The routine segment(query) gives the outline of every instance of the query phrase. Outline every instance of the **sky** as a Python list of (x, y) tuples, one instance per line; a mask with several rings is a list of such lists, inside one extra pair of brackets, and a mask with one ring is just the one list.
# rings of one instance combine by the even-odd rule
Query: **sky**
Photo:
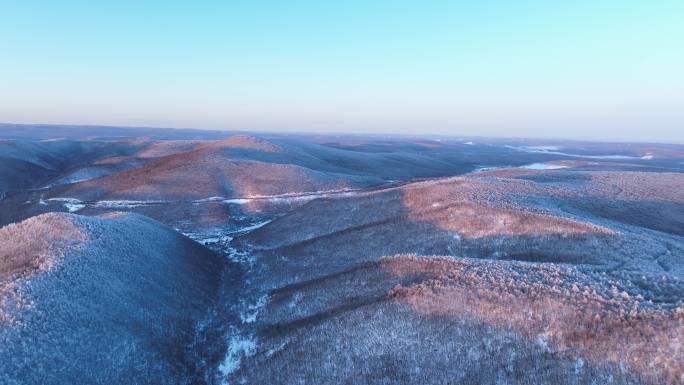
[(423, 134), (561, 138), (684, 143), (684, 1), (458, 1), (403, 0), (293, 1), (228, 0), (222, 1), (0, 1), (0, 122), (116, 125), (251, 130)]

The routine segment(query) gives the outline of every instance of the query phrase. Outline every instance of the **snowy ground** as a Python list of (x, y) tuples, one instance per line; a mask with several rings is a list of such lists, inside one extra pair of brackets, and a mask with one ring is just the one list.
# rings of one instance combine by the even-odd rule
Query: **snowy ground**
[(576, 154), (559, 151), (561, 148), (554, 146), (505, 146), (508, 148), (524, 152), (557, 155), (580, 158), (593, 159), (618, 160), (622, 159), (627, 160), (638, 160), (636, 159), (650, 160), (654, 158), (652, 154), (647, 154), (641, 157), (633, 156), (610, 154), (600, 155), (580, 154)]
[(239, 368), (243, 360), (255, 354), (258, 346), (258, 340), (251, 325), (255, 323), (260, 313), (268, 302), (268, 295), (255, 289), (251, 285), (250, 276), (257, 262), (249, 249), (240, 248), (233, 244), (234, 237), (246, 234), (268, 224), (272, 220), (261, 220), (250, 223), (243, 223), (237, 227), (225, 228), (220, 227), (194, 232), (190, 229), (182, 230), (183, 224), (175, 229), (184, 235), (224, 256), (231, 262), (237, 264), (243, 272), (243, 277), (238, 294), (229, 301), (224, 303), (225, 307), (214, 312), (210, 319), (205, 320), (204, 332), (208, 333), (212, 328), (220, 329), (225, 343), (223, 357), (218, 366), (218, 371), (210, 374), (208, 382), (215, 383), (228, 384), (232, 374)]
[[(32, 351), (0, 337), (0, 368), (29, 358), (32, 373), (66, 373), (77, 367), (83, 373), (53, 376), (65, 383), (116, 381), (123, 367), (129, 369), (127, 383), (288, 384), (296, 383), (413, 384), (453, 383), (474, 384), (678, 384), (670, 379), (682, 372), (680, 341), (684, 330), (676, 317), (684, 299), (682, 225), (681, 150), (655, 146), (507, 146), (488, 143), (484, 138), (450, 147), (441, 142), (403, 146), (367, 141), (289, 147), (286, 140), (277, 143), (297, 157), (310, 149), (319, 155), (298, 159), (333, 180), (351, 172), (358, 183), (302, 186), (299, 180), (281, 176), (259, 182), (255, 188), (198, 190), (189, 182), (186, 192), (170, 195), (160, 189), (182, 186), (184, 182), (152, 185), (143, 193), (80, 183), (81, 190), (55, 184), (89, 179), (95, 175), (81, 164), (69, 165), (60, 176), (55, 169), (26, 190), (0, 193), (0, 220), (10, 224), (49, 210), (87, 215), (82, 223), (96, 246), (87, 253), (67, 256), (71, 263), (65, 287), (55, 284), (42, 291), (30, 305), (39, 310), (44, 296), (53, 307), (59, 329), (48, 323), (32, 324), (28, 339), (41, 345)], [(219, 275), (216, 266), (186, 274), (209, 248), (226, 267)], [(104, 226), (105, 218), (125, 218), (117, 210), (149, 216), (165, 224), (121, 219), (117, 226)], [(244, 149), (225, 153), (267, 163), (276, 155), (250, 154)], [(98, 311), (80, 324), (74, 316), (94, 305)], [(164, 317), (138, 313), (149, 308), (170, 310)], [(200, 293), (203, 284), (220, 281), (216, 295), (211, 287)], [(16, 384), (46, 382), (38, 374)], [(146, 367), (161, 356), (173, 364)], [(96, 370), (78, 365), (94, 358)], [(223, 181), (212, 172), (208, 180)], [(154, 179), (142, 171), (141, 180)]]
[(561, 165), (549, 163), (534, 163), (523, 166), (521, 166), (521, 168), (534, 170), (552, 170), (559, 169), (568, 168), (568, 166)]
[(68, 211), (73, 213), (81, 210), (87, 207), (103, 209), (128, 209), (146, 206), (169, 205), (182, 203), (205, 204), (220, 202), (227, 204), (231, 204), (244, 205), (253, 202), (286, 203), (291, 203), (295, 202), (304, 203), (318, 198), (351, 196), (361, 191), (357, 189), (341, 189), (339, 190), (331, 190), (315, 191), (304, 193), (252, 196), (234, 198), (218, 197), (217, 196), (189, 201), (147, 200), (111, 200), (83, 201), (76, 198), (63, 197), (44, 199), (40, 198), (40, 204), (45, 204), (48, 202), (61, 202)]

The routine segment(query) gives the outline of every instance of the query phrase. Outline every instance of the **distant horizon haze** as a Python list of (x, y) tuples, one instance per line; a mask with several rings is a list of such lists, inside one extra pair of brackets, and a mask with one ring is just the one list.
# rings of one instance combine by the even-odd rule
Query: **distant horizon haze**
[[(151, 134), (156, 130), (169, 130), (225, 133), (226, 136), (237, 135), (306, 135), (337, 136), (389, 138), (422, 138), (436, 140), (442, 139), (467, 141), (478, 140), (509, 140), (513, 141), (524, 140), (553, 143), (565, 141), (569, 142), (628, 143), (684, 145), (684, 138), (680, 141), (654, 140), (637, 140), (618, 139), (614, 137), (598, 138), (587, 138), (576, 136), (534, 136), (463, 134), (456, 132), (434, 133), (417, 131), (413, 132), (334, 130), (299, 130), (255, 129), (190, 127), (119, 125), (95, 124), (28, 123), (7, 122), (0, 122), (0, 140), (3, 139), (3, 130), (10, 126), (23, 127), (28, 130), (38, 128), (50, 129), (71, 128), (92, 129), (90, 136), (98, 136), (98, 130), (112, 129), (141, 130), (140, 134), (144, 136), (144, 131), (149, 130)], [(55, 138), (59, 137), (58, 133)]]
[(684, 143), (684, 10), (684, 2), (672, 0), (552, 3), (528, 0), (513, 3), (494, 0), (478, 2), (380, 0), (339, 2), (318, 2), (314, 0), (233, 2), (203, 1), (190, 3), (170, 1), (95, 3), (72, 0), (56, 3), (30, 0), (0, 3), (0, 51), (7, 53), (0, 63), (0, 122), (186, 128), (280, 132), (361, 133), (570, 139), (595, 141)]

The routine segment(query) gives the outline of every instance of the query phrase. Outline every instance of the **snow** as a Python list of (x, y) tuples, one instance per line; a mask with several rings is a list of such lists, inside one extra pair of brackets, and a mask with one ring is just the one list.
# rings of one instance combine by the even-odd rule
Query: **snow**
[(236, 198), (234, 199), (227, 199), (223, 201), (224, 203), (229, 204), (236, 204), (241, 205), (249, 203), (252, 200), (250, 199), (240, 198)]
[(132, 208), (149, 205), (167, 203), (166, 201), (148, 201), (126, 200), (104, 200), (102, 201), (98, 201), (93, 204), (93, 207), (102, 208)]
[(291, 302), (288, 302), (287, 306), (289, 309), (293, 309), (297, 307), (304, 297), (303, 293), (299, 292), (293, 295)]
[(248, 357), (253, 356), (256, 352), (257, 341), (255, 337), (244, 336), (239, 333), (234, 331), (234, 333), (228, 338), (228, 350), (223, 361), (219, 366), (219, 370), (223, 376), (227, 376), (229, 375), (239, 368), (243, 356), (244, 357)]
[(196, 203), (215, 202), (225, 200), (225, 197), (215, 196), (207, 198), (206, 198), (193, 201)]
[[(355, 189), (340, 189), (336, 190), (325, 190), (302, 193), (294, 193), (275, 195), (255, 196), (231, 198), (216, 196), (195, 200), (190, 202), (197, 204), (219, 202), (242, 205), (255, 201), (266, 201), (275, 203), (302, 202), (324, 197), (345, 197), (352, 196), (359, 191)], [(111, 209), (128, 209), (145, 206), (175, 203), (173, 201), (159, 200), (106, 200), (90, 202), (82, 202), (80, 199), (61, 197), (48, 199), (47, 201), (52, 201), (63, 202), (64, 206), (71, 212), (75, 212), (87, 207)], [(253, 227), (247, 227), (239, 232), (244, 232), (253, 230), (266, 224), (262, 223)], [(47, 204), (43, 200), (41, 204)]]
[(576, 359), (575, 365), (574, 370), (575, 368), (575, 374), (577, 375), (581, 375), (582, 372), (585, 365), (585, 364), (584, 360), (581, 357)]
[(267, 220), (265, 221), (259, 222), (249, 226), (242, 228), (236, 232), (240, 233), (244, 233), (252, 231), (262, 227), (271, 222), (271, 220)]
[(557, 146), (525, 146), (525, 148), (526, 148), (533, 151), (538, 151), (542, 152), (551, 151), (558, 151), (561, 149)]
[(470, 172), (473, 173), (478, 173), (483, 172), (496, 170), (498, 169), (510, 167), (511, 166), (481, 166)]
[(78, 204), (66, 203), (64, 205), (70, 213), (73, 213), (78, 211), (84, 208), (86, 206), (82, 204)]
[(251, 323), (255, 322), (259, 313), (265, 306), (268, 302), (269, 296), (265, 294), (259, 297), (254, 304), (248, 304), (244, 310), (239, 314), (240, 318), (243, 323)]
[(232, 198), (225, 199), (227, 198), (216, 197), (208, 198), (196, 201), (194, 202), (216, 201), (221, 200), (227, 204), (238, 204), (240, 205), (249, 203), (253, 201), (265, 201), (277, 203), (280, 202), (291, 202), (306, 201), (326, 197), (343, 197), (352, 196), (360, 190), (354, 189), (338, 189), (336, 190), (323, 190), (300, 193), (292, 193), (272, 195), (262, 195), (242, 197)]
[(533, 163), (527, 165), (521, 166), (521, 168), (533, 170), (553, 170), (558, 169), (569, 168), (566, 166), (548, 163)]
[[(53, 198), (46, 200), (49, 201), (62, 202), (64, 207), (71, 213), (76, 212), (86, 207), (86, 205), (78, 199), (74, 198)], [(40, 200), (43, 202), (46, 202), (44, 201)]]
[[(313, 200), (317, 198), (334, 196), (341, 197), (352, 196), (359, 190), (345, 189), (339, 190), (326, 190), (303, 193), (299, 193), (231, 198), (216, 196), (191, 201), (197, 204), (217, 202), (222, 202), (226, 204), (234, 204), (243, 205), (255, 201), (267, 201), (276, 203), (283, 202), (293, 202)], [(52, 201), (63, 202), (65, 206), (71, 212), (77, 211), (87, 206), (96, 208), (119, 209), (128, 209), (137, 207), (173, 203), (172, 201), (160, 200), (104, 200), (92, 202), (83, 202), (75, 198), (51, 198), (46, 201)], [(255, 229), (252, 228), (244, 231)]]
[(242, 251), (237, 250), (233, 247), (228, 247), (226, 252), (229, 259), (233, 262), (237, 263), (251, 267), (256, 263), (256, 259), (252, 254)]
[(270, 357), (274, 355), (276, 353), (283, 350), (287, 344), (287, 341), (286, 341), (274, 347), (267, 350), (265, 354), (267, 356), (265, 357)]
[(644, 159), (639, 157), (623, 155), (615, 155), (611, 154), (605, 155), (589, 155), (575, 154), (557, 151), (558, 148), (553, 146), (514, 146), (506, 145), (505, 147), (515, 150), (525, 152), (538, 153), (564, 156), (571, 157), (593, 159)]
[(182, 233), (185, 235), (199, 243), (204, 246), (212, 244), (225, 243), (230, 242), (233, 238), (228, 235), (224, 235), (202, 238), (196, 238), (196, 235), (192, 234)]
[[(116, 209), (133, 208), (143, 206), (167, 203), (167, 201), (149, 201), (127, 200), (107, 200), (92, 202), (84, 202), (75, 198), (67, 198), (62, 197), (58, 198), (53, 198), (47, 199), (47, 201), (60, 202), (72, 213), (81, 210), (87, 206), (91, 207), (100, 208)], [(45, 205), (46, 201), (41, 198), (39, 203)]]
[(551, 347), (549, 343), (549, 336), (545, 333), (537, 335), (536, 340), (536, 344), (545, 351), (547, 352), (551, 352), (552, 351)]
[[(241, 383), (241, 378), (234, 377), (242, 362), (256, 353), (258, 344), (255, 336), (249, 329), (251, 324), (255, 323), (260, 313), (268, 304), (269, 298), (268, 293), (253, 292), (249, 294), (242, 292), (228, 302), (220, 304), (236, 316), (235, 322), (229, 321), (226, 326), (226, 320), (219, 317), (210, 322), (219, 322), (223, 325), (221, 329), (222, 339), (226, 345), (226, 349), (218, 368), (219, 382), (224, 384), (233, 383)], [(237, 263), (247, 272), (255, 266), (255, 257), (247, 250), (239, 249), (230, 243), (236, 234), (242, 234), (261, 227), (270, 222), (270, 220), (249, 223), (237, 229), (231, 226), (214, 228), (195, 231), (188, 229), (184, 231), (176, 227), (177, 231), (203, 245), (207, 246), (216, 251), (220, 249), (220, 253), (233, 262)], [(220, 201), (224, 199), (214, 197), (205, 201)], [(182, 227), (191, 223), (178, 223)], [(214, 313), (211, 318), (217, 317)]]

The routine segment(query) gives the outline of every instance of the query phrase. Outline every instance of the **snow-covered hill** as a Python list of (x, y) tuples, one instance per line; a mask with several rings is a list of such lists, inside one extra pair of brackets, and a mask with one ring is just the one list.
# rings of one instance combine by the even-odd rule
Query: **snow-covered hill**
[(106, 384), (123, 383), (176, 384), (194, 373), (195, 360), (189, 347), (193, 342), (197, 323), (215, 300), (224, 266), (221, 258), (209, 250), (153, 220), (136, 214), (110, 214), (105, 217), (87, 217), (55, 213), (43, 215), (0, 229), (0, 290), (4, 291), (0, 322), (0, 384)]

